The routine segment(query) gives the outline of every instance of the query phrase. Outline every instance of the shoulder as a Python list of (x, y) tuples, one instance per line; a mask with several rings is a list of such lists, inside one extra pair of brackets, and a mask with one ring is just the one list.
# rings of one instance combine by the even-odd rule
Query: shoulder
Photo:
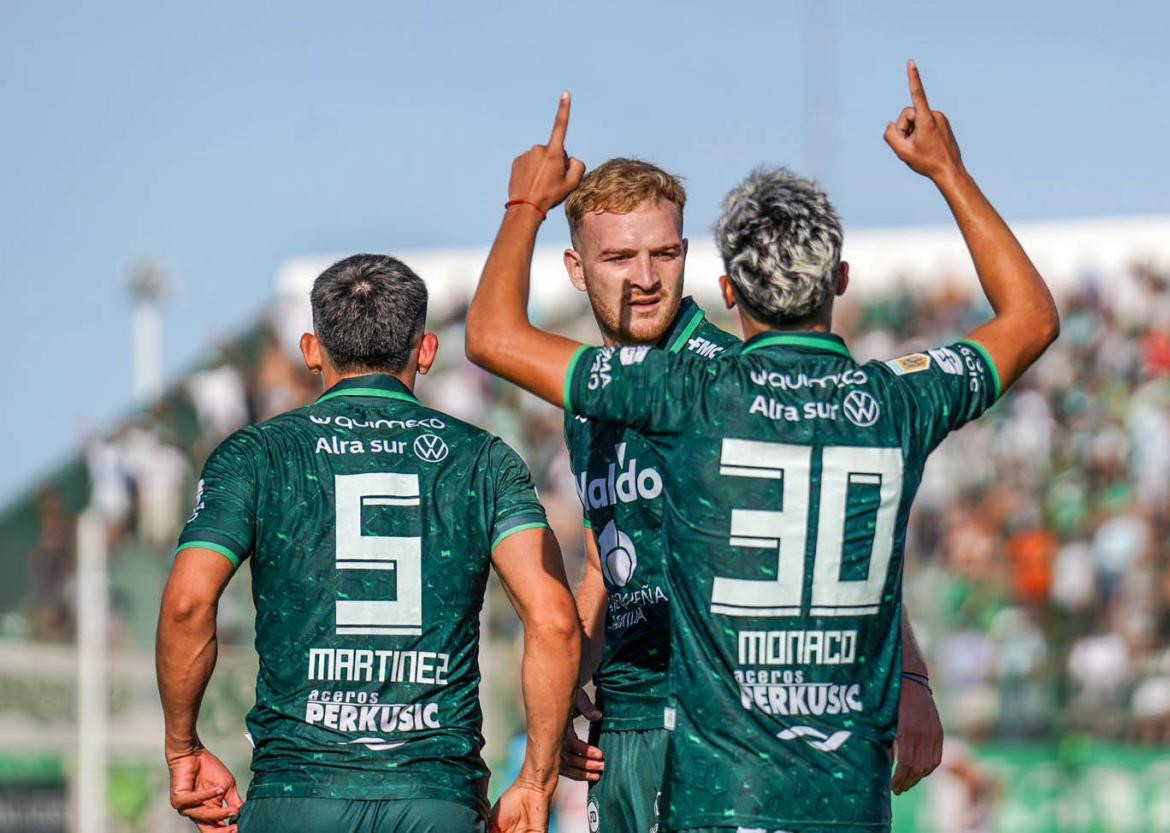
[(715, 325), (704, 315), (696, 329), (682, 346), (682, 351), (706, 359), (712, 359), (723, 358), (742, 343), (738, 338)]
[(210, 457), (215, 458), (230, 455), (238, 457), (249, 456), (256, 456), (262, 453), (265, 447), (264, 426), (268, 423), (250, 424), (235, 431), (220, 443), (212, 453)]

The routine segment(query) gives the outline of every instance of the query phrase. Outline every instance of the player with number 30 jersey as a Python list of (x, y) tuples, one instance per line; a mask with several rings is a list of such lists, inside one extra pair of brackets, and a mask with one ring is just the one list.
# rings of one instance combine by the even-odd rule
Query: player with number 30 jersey
[(1055, 339), (1060, 324), (1049, 290), (1019, 243), (966, 170), (946, 116), (929, 108), (916, 66), (906, 66), (912, 101), (886, 129), (885, 139), (902, 161), (934, 183), (952, 210), (995, 316), (963, 339), (885, 362), (857, 363), (833, 328), (833, 302), (850, 284), (839, 219), (819, 186), (784, 169), (757, 169), (728, 194), (715, 232), (725, 272), (719, 280), (723, 301), (737, 312), (745, 340), (739, 351), (715, 361), (649, 348), (590, 348), (531, 326), (525, 308), (531, 254), (542, 213), (565, 198), (580, 183), (585, 165), (565, 152), (570, 99), (563, 95), (549, 144), (536, 146), (513, 162), (509, 206), (468, 314), (467, 349), (473, 360), (578, 415), (631, 427), (648, 439), (663, 457), (666, 572), (671, 595), (670, 728), (662, 801), (664, 831), (732, 830), (858, 833), (890, 830), (891, 753), (902, 677), (899, 632), (902, 558), (907, 520), (927, 457), (949, 433), (983, 413)]

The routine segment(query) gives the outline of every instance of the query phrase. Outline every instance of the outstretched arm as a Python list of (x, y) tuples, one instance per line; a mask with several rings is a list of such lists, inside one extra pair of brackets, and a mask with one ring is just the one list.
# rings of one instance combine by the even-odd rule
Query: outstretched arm
[(193, 548), (178, 553), (162, 599), (156, 639), (156, 666), (159, 690), (164, 714), (166, 758), (171, 775), (171, 803), (176, 810), (197, 823), (199, 829), (234, 832), (236, 826), (222, 827), (221, 822), (237, 814), (242, 803), (233, 776), (218, 759), (202, 746), (195, 729), (202, 698), (217, 658), (216, 617), (219, 598), (234, 572), (234, 564), (215, 551)]
[(509, 204), (499, 230), (468, 313), (466, 324), (466, 354), (471, 361), (562, 408), (564, 404), (564, 382), (573, 356), (580, 344), (533, 327), (527, 313), (532, 256), (539, 227), (546, 213), (565, 199), (580, 182), (585, 164), (568, 156), (563, 146), (569, 122), (570, 100), (567, 92), (562, 95), (548, 145), (536, 145), (514, 160), (509, 185)]
[(1003, 390), (1012, 384), (1059, 335), (1059, 316), (1047, 286), (1007, 224), (1001, 218), (963, 165), (958, 147), (945, 114), (930, 109), (916, 65), (911, 60), (907, 68), (913, 106), (903, 109), (896, 122), (889, 123), (884, 138), (898, 156), (914, 171), (930, 179), (946, 199), (969, 250), (982, 288), (993, 310), (995, 318), (971, 332), (968, 338), (983, 347), (995, 364)]

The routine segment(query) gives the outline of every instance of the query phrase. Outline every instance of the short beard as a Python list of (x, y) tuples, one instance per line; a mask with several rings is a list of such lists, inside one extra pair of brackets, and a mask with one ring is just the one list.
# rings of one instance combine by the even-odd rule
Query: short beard
[(590, 291), (587, 284), (587, 294), (596, 320), (604, 340), (608, 343), (624, 346), (639, 344), (655, 344), (661, 340), (669, 330), (678, 314), (681, 304), (681, 293), (662, 298), (661, 326), (653, 326), (658, 322), (640, 321), (639, 330), (654, 327), (652, 332), (630, 332), (629, 321), (624, 328), (621, 319), (624, 308), (619, 305), (618, 309), (613, 309)]

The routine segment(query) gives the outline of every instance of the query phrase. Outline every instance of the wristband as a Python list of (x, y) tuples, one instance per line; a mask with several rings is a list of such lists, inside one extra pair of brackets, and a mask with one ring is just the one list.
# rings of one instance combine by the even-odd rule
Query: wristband
[(927, 676), (911, 672), (902, 671), (902, 678), (916, 683), (922, 686), (933, 696), (933, 692), (930, 685), (929, 679)]
[(542, 220), (547, 219), (547, 212), (541, 208), (538, 204), (524, 199), (513, 199), (505, 202), (505, 209), (518, 205), (526, 205), (531, 207), (541, 214)]

